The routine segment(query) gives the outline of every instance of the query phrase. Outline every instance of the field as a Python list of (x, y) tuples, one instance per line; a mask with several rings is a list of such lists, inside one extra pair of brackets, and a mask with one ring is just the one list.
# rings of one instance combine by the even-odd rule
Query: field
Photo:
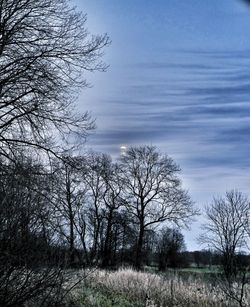
[[(181, 306), (186, 307), (199, 306), (230, 307), (240, 306), (235, 300), (231, 299), (226, 295), (224, 285), (210, 275), (199, 273), (199, 274), (187, 272), (168, 272), (163, 274), (159, 274), (146, 272), (137, 272), (132, 269), (128, 268), (115, 271), (96, 270), (88, 273), (84, 279), (79, 285), (72, 295), (71, 299), (75, 306), (102, 307), (109, 307), (113, 306), (122, 307), (154, 307)], [(249, 284), (245, 287), (244, 299), (242, 302), (242, 306), (246, 307), (250, 306), (250, 289)], [(240, 287), (235, 284), (233, 289), (236, 296), (240, 297)]]

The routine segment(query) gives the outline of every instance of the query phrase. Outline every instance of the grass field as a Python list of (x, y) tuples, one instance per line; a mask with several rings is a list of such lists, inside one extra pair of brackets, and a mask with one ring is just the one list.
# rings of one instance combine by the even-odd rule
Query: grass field
[[(137, 272), (131, 269), (121, 269), (117, 271), (112, 271), (96, 270), (88, 274), (84, 280), (75, 291), (72, 299), (74, 302), (75, 306), (102, 307), (109, 307), (113, 306), (122, 307), (163, 307), (174, 306), (193, 307), (191, 306), (216, 307), (239, 306), (234, 300), (230, 300), (223, 290), (219, 282), (214, 279), (208, 279), (203, 272), (199, 271), (193, 274), (187, 271), (181, 272), (168, 272), (163, 274), (159, 274), (146, 272)], [(243, 307), (250, 307), (250, 288), (249, 284), (245, 287)], [(234, 285), (235, 294), (240, 296), (240, 288)]]
[(196, 273), (207, 273), (211, 274), (216, 273), (220, 273), (221, 271), (222, 270), (218, 267), (211, 267), (213, 268), (205, 267), (192, 267), (188, 268), (182, 268), (178, 269), (179, 272), (183, 272)]

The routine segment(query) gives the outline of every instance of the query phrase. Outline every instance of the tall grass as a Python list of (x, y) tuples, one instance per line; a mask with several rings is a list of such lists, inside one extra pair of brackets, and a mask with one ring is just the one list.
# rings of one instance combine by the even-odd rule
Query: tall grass
[[(81, 289), (92, 289), (91, 294), (91, 302), (86, 303), (88, 299), (88, 295), (86, 295), (79, 306), (123, 306), (137, 306), (154, 307), (177, 306), (189, 307), (194, 306), (212, 306), (216, 307), (237, 306), (236, 302), (230, 302), (229, 298), (225, 295), (220, 286), (205, 280), (201, 277), (195, 277), (183, 278), (178, 274), (163, 275), (143, 272), (139, 272), (127, 268), (112, 272), (101, 270), (97, 270), (88, 275)], [(249, 284), (245, 297), (245, 306), (250, 306), (249, 295)], [(100, 292), (102, 297), (113, 298), (103, 303), (100, 301)], [(123, 299), (123, 304), (119, 305), (119, 300), (115, 303), (116, 298)], [(98, 303), (94, 298), (95, 294), (99, 296)]]

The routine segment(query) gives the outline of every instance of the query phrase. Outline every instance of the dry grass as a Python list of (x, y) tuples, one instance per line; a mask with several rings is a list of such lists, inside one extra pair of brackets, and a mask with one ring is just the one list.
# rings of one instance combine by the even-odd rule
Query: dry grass
[[(83, 285), (95, 290), (94, 291), (95, 293), (99, 292), (103, 293), (107, 296), (111, 295), (125, 298), (127, 302), (132, 302), (129, 306), (163, 307), (168, 306), (205, 306), (223, 307), (226, 306), (239, 306), (234, 302), (230, 302), (229, 300), (218, 285), (216, 286), (208, 282), (201, 278), (194, 278), (191, 276), (187, 279), (183, 279), (177, 275), (167, 276), (156, 274), (135, 271), (132, 269), (120, 269), (119, 271), (112, 272), (101, 270), (97, 270), (88, 274)], [(80, 306), (120, 306), (119, 304), (107, 303), (93, 303), (94, 300), (92, 296), (92, 304), (85, 305), (83, 302)], [(246, 292), (244, 306), (250, 306), (249, 295), (249, 284)]]

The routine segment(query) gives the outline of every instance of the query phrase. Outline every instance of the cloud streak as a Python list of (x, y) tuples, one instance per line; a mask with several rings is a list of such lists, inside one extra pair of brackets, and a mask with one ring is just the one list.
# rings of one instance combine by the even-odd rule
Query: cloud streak
[[(94, 88), (86, 99), (89, 103), (87, 109), (93, 110), (93, 114), (97, 119), (97, 130), (89, 140), (89, 146), (94, 149), (110, 153), (117, 158), (120, 145), (153, 144), (174, 158), (183, 170), (184, 184), (190, 191), (193, 198), (201, 204), (211, 200), (213, 194), (224, 193), (226, 189), (237, 188), (246, 193), (249, 184), (250, 162), (250, 144), (249, 140), (250, 126), (250, 10), (243, 2), (234, 0), (188, 1), (135, 1), (131, 0), (121, 1), (111, 0), (104, 4), (100, 1), (86, 0), (84, 4), (90, 16), (96, 16), (101, 25), (99, 32), (108, 31), (113, 41), (112, 50), (109, 63), (111, 69), (101, 78), (94, 79)], [(79, 5), (83, 5), (81, 0), (75, 0)], [(82, 110), (86, 110), (85, 103)]]
[[(161, 144), (165, 141), (165, 149), (181, 157), (184, 165), (196, 164), (205, 168), (220, 166), (237, 168), (241, 166), (248, 166), (250, 161), (248, 154), (249, 146), (247, 141), (250, 131), (250, 74), (246, 71), (250, 63), (249, 51), (189, 52), (180, 51), (177, 58), (181, 58), (180, 62), (172, 63), (167, 62), (139, 63), (133, 68), (135, 72), (145, 76), (132, 84), (126, 83), (121, 91), (123, 94), (105, 101), (107, 108), (102, 114), (100, 121), (106, 128), (97, 131), (92, 142), (100, 146), (105, 146), (108, 151), (110, 147), (114, 153), (115, 144), (118, 150), (119, 144), (124, 143), (133, 145), (146, 143)], [(209, 57), (213, 57), (213, 62), (206, 61)], [(177, 146), (172, 144), (183, 144)], [(206, 148), (204, 153), (204, 143)]]

